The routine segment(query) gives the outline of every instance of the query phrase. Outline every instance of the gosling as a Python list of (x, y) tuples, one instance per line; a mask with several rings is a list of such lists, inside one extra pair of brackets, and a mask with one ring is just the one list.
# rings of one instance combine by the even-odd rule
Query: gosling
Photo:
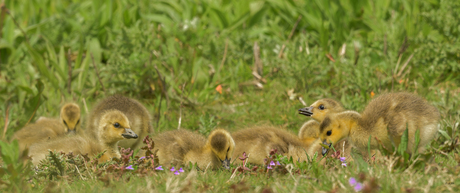
[(46, 155), (48, 154), (49, 150), (54, 151), (67, 153), (72, 152), (75, 154), (89, 154), (90, 156), (94, 156), (104, 151), (106, 152), (99, 158), (99, 162), (104, 162), (114, 157), (120, 158), (121, 156), (118, 149), (118, 142), (124, 139), (137, 139), (138, 135), (129, 128), (129, 120), (123, 113), (117, 110), (110, 110), (103, 113), (97, 129), (100, 133), (100, 138), (97, 142), (93, 139), (78, 135), (76, 136), (68, 136), (63, 138), (59, 138), (34, 144), (30, 148), (29, 155), (32, 159), (32, 163), (35, 165), (39, 164), (41, 160), (45, 159)]
[(60, 119), (58, 120), (50, 118), (41, 117), (34, 123), (28, 125), (16, 132), (13, 136), (12, 140), (18, 140), (20, 152), (22, 152), (31, 145), (38, 142), (52, 139), (63, 136), (67, 134), (75, 134), (80, 127), (80, 109), (78, 105), (74, 103), (68, 103), (63, 105), (60, 112)]
[[(377, 149), (380, 143), (374, 138), (377, 138), (388, 150), (393, 143), (396, 147), (400, 145), (401, 136), (408, 127), (408, 151), (414, 151), (423, 152), (426, 146), (435, 136), (438, 130), (438, 124), (440, 117), (438, 110), (421, 98), (413, 94), (401, 92), (403, 93), (393, 93), (382, 95), (372, 100), (361, 114), (354, 111), (346, 111), (328, 116), (323, 121), (320, 126), (320, 137), (322, 142), (326, 145), (334, 144), (340, 140), (348, 137), (349, 141), (362, 152), (366, 152), (369, 138), (371, 138), (370, 149)], [(418, 129), (420, 132), (420, 144), (415, 148), (415, 134)], [(323, 148), (322, 154), (327, 154), (327, 149)]]
[(101, 133), (97, 130), (100, 119), (102, 115), (106, 110), (115, 109), (120, 111), (125, 114), (131, 124), (131, 129), (140, 137), (136, 140), (126, 140), (120, 141), (119, 145), (124, 148), (129, 148), (133, 149), (137, 148), (141, 145), (143, 138), (153, 131), (151, 124), (151, 118), (149, 113), (145, 107), (141, 103), (136, 100), (126, 97), (119, 95), (115, 95), (106, 98), (98, 103), (93, 109), (89, 115), (87, 120), (87, 134), (96, 139), (102, 137), (97, 133)]
[(295, 135), (285, 130), (278, 128), (270, 126), (259, 126), (257, 127), (253, 127), (240, 130), (233, 133), (232, 136), (235, 141), (236, 146), (233, 155), (233, 157), (241, 156), (245, 152), (249, 156), (248, 161), (250, 163), (264, 165), (264, 160), (269, 154), (272, 149), (277, 149), (277, 152), (292, 158), (297, 161), (306, 161), (306, 154), (309, 147), (305, 144)]
[(327, 114), (332, 113), (336, 113), (341, 112), (345, 110), (342, 105), (342, 104), (335, 100), (326, 98), (327, 99), (321, 99), (315, 102), (309, 107), (302, 108), (298, 110), (300, 114), (311, 117), (313, 119), (319, 122), (323, 121)]
[(188, 163), (197, 164), (198, 168), (205, 169), (209, 168), (216, 169), (223, 167), (226, 169), (230, 169), (230, 163), (235, 146), (235, 142), (231, 136), (226, 130), (220, 129), (213, 130), (209, 135), (207, 140), (201, 135), (184, 129), (178, 130), (168, 131), (154, 137), (155, 145), (155, 149), (159, 149), (157, 153), (160, 164), (165, 165), (171, 164), (172, 165), (183, 165)]

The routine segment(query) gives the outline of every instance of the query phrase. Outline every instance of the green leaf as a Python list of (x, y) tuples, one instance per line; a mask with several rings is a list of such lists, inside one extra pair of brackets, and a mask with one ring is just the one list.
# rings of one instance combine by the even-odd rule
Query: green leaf
[(401, 137), (401, 142), (398, 147), (398, 152), (400, 155), (404, 155), (405, 151), (406, 152), (408, 145), (408, 127), (406, 123), (406, 128), (402, 136)]

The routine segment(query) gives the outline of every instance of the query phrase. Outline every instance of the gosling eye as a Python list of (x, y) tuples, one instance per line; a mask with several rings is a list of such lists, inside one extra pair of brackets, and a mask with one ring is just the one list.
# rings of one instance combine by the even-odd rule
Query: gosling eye
[(230, 146), (227, 150), (228, 153), (230, 149)]
[(325, 109), (324, 105), (320, 105), (319, 108), (320, 110), (324, 110)]
[(65, 120), (63, 120), (63, 122), (67, 127), (67, 124)]
[(112, 125), (116, 128), (119, 128), (120, 126), (121, 125), (117, 122)]
[(328, 135), (326, 136), (330, 136), (332, 133), (332, 132), (330, 129), (329, 132), (328, 130), (326, 134)]
[(80, 120), (78, 120), (76, 124), (77, 126), (79, 124)]

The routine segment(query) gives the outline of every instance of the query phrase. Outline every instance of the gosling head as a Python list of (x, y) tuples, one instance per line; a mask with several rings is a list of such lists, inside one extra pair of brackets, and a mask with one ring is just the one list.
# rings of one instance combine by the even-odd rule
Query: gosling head
[[(359, 118), (360, 120), (360, 114), (356, 112), (352, 111), (346, 111), (346, 112), (335, 114), (333, 114), (326, 116), (320, 125), (320, 132), (319, 137), (322, 143), (326, 146), (330, 147), (338, 142), (343, 139), (348, 137), (350, 135), (350, 131), (353, 123), (356, 123)], [(325, 155), (329, 150), (323, 146), (322, 150), (322, 154)]]
[(80, 126), (80, 108), (77, 104), (73, 103), (68, 103), (63, 106), (62, 107), (60, 113), (60, 118), (61, 122), (65, 125), (65, 129), (67, 133), (75, 134), (78, 128), (79, 130)]
[(298, 110), (300, 115), (301, 114), (307, 116), (309, 116), (317, 121), (322, 122), (328, 113), (335, 113), (340, 112), (344, 110), (343, 106), (338, 102), (332, 99), (321, 99), (315, 102), (309, 107), (302, 108)]
[(99, 123), (99, 137), (105, 141), (105, 143), (115, 143), (121, 140), (126, 139), (137, 139), (138, 135), (131, 130), (129, 121), (127, 117), (121, 112), (117, 110), (109, 110), (103, 114)]
[(225, 130), (221, 129), (217, 129), (213, 131), (209, 135), (208, 139), (207, 144), (211, 149), (214, 155), (221, 161), (222, 165), (225, 169), (230, 169), (230, 163), (235, 146), (235, 143), (229, 132)]

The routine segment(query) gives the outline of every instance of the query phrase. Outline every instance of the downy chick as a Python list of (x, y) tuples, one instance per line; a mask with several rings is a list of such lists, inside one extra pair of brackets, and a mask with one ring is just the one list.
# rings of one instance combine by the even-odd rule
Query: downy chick
[[(303, 124), (299, 131), (299, 138), (309, 147), (308, 154), (313, 155), (316, 153), (321, 154), (322, 150), (321, 141), (319, 140), (320, 128), (319, 130), (320, 124), (328, 114), (341, 112), (345, 110), (340, 102), (331, 99), (321, 99), (314, 102), (310, 107), (306, 107), (299, 110), (299, 114), (309, 116), (313, 119)], [(340, 151), (342, 156), (350, 157), (351, 150), (351, 146), (346, 139), (342, 139), (340, 142), (335, 144), (333, 148), (337, 151)]]
[(234, 150), (235, 144), (230, 134), (226, 130), (220, 129), (213, 130), (209, 135), (207, 140), (201, 135), (184, 129), (178, 130), (168, 131), (154, 137), (155, 145), (155, 149), (159, 149), (157, 153), (161, 165), (182, 165), (190, 162), (194, 164), (196, 163), (199, 168), (204, 169), (208, 168), (208, 167), (216, 169), (222, 167), (229, 169), (232, 156)]
[(272, 149), (277, 149), (278, 153), (291, 157), (292, 156), (294, 160), (302, 161), (306, 160), (305, 155), (309, 147), (303, 143), (297, 136), (283, 129), (270, 126), (260, 126), (256, 127), (252, 127), (240, 130), (233, 133), (232, 136), (235, 141), (236, 146), (232, 157), (237, 157), (241, 156), (245, 152), (249, 156), (248, 161), (250, 163), (262, 165), (264, 164), (264, 160), (269, 154)]
[(117, 146), (118, 142), (124, 139), (135, 139), (139, 137), (129, 128), (129, 120), (123, 113), (117, 110), (110, 110), (105, 112), (104, 112), (99, 123), (98, 128), (101, 138), (97, 141), (91, 138), (77, 135), (78, 136), (68, 136), (63, 138), (59, 138), (34, 144), (30, 148), (29, 155), (32, 159), (33, 164), (35, 165), (39, 164), (40, 160), (45, 159), (45, 156), (50, 152), (48, 150), (67, 153), (72, 152), (75, 154), (89, 154), (90, 156), (94, 156), (104, 151), (106, 151), (99, 160), (101, 162), (107, 161), (113, 157), (121, 157)]
[(19, 147), (21, 152), (33, 144), (41, 141), (53, 139), (66, 134), (74, 134), (76, 130), (80, 129), (80, 109), (78, 105), (74, 103), (68, 103), (63, 105), (60, 112), (60, 120), (53, 119), (51, 118), (41, 117), (34, 123), (28, 125), (18, 131), (14, 134), (12, 140), (17, 139), (19, 143)]
[[(346, 111), (336, 114), (332, 114), (324, 119), (320, 126), (320, 137), (322, 142), (327, 145), (334, 144), (340, 140), (346, 138), (356, 147), (364, 153), (367, 149), (369, 137), (371, 137), (370, 149), (377, 149), (379, 145), (375, 138), (378, 138), (387, 149), (390, 149), (392, 145), (399, 146), (401, 138), (406, 128), (408, 128), (408, 149), (410, 154), (416, 148), (419, 152), (423, 152), (426, 146), (435, 136), (437, 132), (440, 115), (437, 109), (433, 106), (429, 104), (423, 99), (413, 94), (401, 92), (403, 93), (393, 93), (382, 95), (372, 100), (367, 106), (362, 114), (352, 111)], [(420, 132), (420, 142), (418, 147), (415, 147), (415, 134), (418, 129)], [(323, 154), (327, 153), (327, 149), (323, 148)]]
[(299, 109), (299, 113), (306, 116), (310, 116), (310, 117), (315, 120), (311, 120), (303, 124), (299, 131), (299, 137), (302, 141), (308, 145), (310, 145), (319, 138), (319, 124), (323, 121), (327, 114), (331, 113), (335, 113), (344, 111), (343, 106), (338, 102), (332, 99), (321, 99), (310, 105), (312, 106)]
[(319, 122), (323, 121), (327, 114), (341, 112), (345, 110), (342, 105), (342, 104), (335, 100), (326, 98), (327, 99), (321, 99), (316, 101), (309, 107), (302, 108), (298, 110), (300, 114), (311, 117), (313, 119)]
[(124, 140), (119, 143), (120, 147), (134, 149), (138, 147), (142, 144), (144, 137), (153, 131), (151, 124), (151, 118), (149, 113), (145, 107), (141, 103), (136, 100), (126, 97), (119, 95), (115, 95), (106, 98), (98, 103), (93, 109), (89, 115), (87, 121), (87, 128), (86, 134), (96, 139), (100, 137), (97, 130), (100, 119), (101, 121), (101, 116), (106, 110), (115, 109), (120, 111), (125, 114), (131, 124), (130, 127), (139, 137), (137, 140)]

